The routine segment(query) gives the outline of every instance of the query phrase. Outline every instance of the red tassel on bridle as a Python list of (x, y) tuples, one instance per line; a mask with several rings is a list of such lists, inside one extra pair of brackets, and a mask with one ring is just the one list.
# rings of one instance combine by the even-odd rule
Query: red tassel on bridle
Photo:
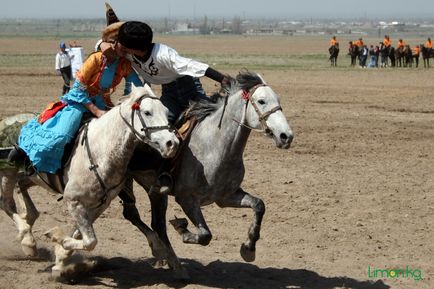
[(248, 100), (250, 98), (250, 94), (248, 90), (243, 90), (242, 95), (241, 95), (243, 99)]
[(140, 108), (140, 103), (136, 102), (134, 103), (133, 103), (131, 108), (133, 109), (131, 110), (139, 110)]

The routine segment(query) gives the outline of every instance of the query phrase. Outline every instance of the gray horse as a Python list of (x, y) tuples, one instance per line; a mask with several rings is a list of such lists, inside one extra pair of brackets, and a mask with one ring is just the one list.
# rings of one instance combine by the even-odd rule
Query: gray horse
[[(124, 185), (127, 166), (136, 146), (140, 143), (145, 143), (155, 149), (163, 157), (173, 157), (178, 147), (179, 142), (168, 123), (168, 111), (153, 93), (149, 86), (141, 88), (133, 87), (131, 96), (120, 105), (111, 110), (98, 119), (93, 119), (79, 135), (73, 149), (71, 159), (63, 169), (63, 181), (66, 185), (63, 192), (63, 197), (67, 204), (73, 223), (74, 232), (71, 237), (56, 227), (45, 233), (55, 244), (56, 263), (52, 270), (55, 275), (63, 275), (66, 259), (72, 254), (73, 250), (93, 250), (97, 243), (97, 239), (93, 227), (93, 223), (109, 205), (112, 199), (115, 198)], [(0, 169), (1, 185), (0, 206), (16, 224), (23, 251), (29, 255), (36, 255), (36, 244), (32, 232), (32, 227), (39, 214), (30, 197), (27, 190), (31, 185), (39, 185), (48, 189), (53, 189), (47, 186), (47, 174), (39, 173), (29, 176), (21, 174), (14, 166)], [(165, 249), (158, 237), (147, 230), (147, 236), (154, 253)], [(19, 215), (13, 196), (13, 190), (17, 183), (19, 187), (18, 198), (23, 212)]]
[[(177, 219), (169, 221), (182, 236), (184, 243), (208, 245), (212, 237), (200, 207), (214, 203), (221, 207), (250, 208), (255, 212), (254, 219), (248, 232), (248, 240), (241, 245), (240, 253), (244, 260), (250, 262), (255, 260), (255, 247), (259, 236), (262, 219), (265, 212), (265, 206), (263, 201), (240, 188), (245, 172), (243, 161), (243, 154), (247, 141), (252, 130), (259, 130), (274, 141), (277, 147), (283, 149), (288, 149), (293, 139), (293, 133), (281, 109), (279, 96), (270, 88), (260, 76), (254, 73), (247, 72), (237, 75), (237, 82), (232, 83), (226, 103), (201, 102), (192, 107), (190, 114), (198, 117), (199, 123), (193, 130), (191, 135), (180, 148), (181, 152), (176, 164), (173, 174), (175, 182), (172, 192), (176, 200), (196, 228), (198, 233), (191, 233), (187, 228), (187, 219)], [(167, 205), (167, 196), (158, 194), (152, 187), (155, 182), (155, 172), (136, 169), (131, 172), (135, 180), (147, 190), (150, 197), (152, 209), (152, 227), (159, 235), (162, 240), (171, 248), (166, 232), (165, 216)], [(124, 216), (142, 231), (141, 226), (146, 226), (141, 220), (134, 203), (135, 199), (133, 195), (122, 194), (121, 197), (124, 201)], [(221, 117), (221, 128), (218, 126)]]

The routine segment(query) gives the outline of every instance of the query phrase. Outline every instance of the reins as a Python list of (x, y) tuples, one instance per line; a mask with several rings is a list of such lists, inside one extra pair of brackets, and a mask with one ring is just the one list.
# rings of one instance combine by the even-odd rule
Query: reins
[(82, 141), (82, 145), (83, 145), (83, 141), (86, 148), (87, 153), (90, 164), (89, 168), (94, 174), (103, 190), (103, 195), (98, 206), (96, 207), (99, 207), (103, 205), (106, 201), (108, 196), (109, 191), (113, 190), (119, 186), (124, 183), (124, 177), (117, 185), (110, 187), (112, 188), (107, 188), (102, 178), (98, 172), (98, 170), (97, 170), (99, 166), (94, 162), (90, 148), (88, 137), (88, 128), (89, 122), (87, 122), (84, 127), (84, 133)]

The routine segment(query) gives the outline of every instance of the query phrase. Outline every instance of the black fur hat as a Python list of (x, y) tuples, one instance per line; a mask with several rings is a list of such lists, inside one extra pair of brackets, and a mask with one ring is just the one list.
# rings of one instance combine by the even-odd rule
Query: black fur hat
[(148, 50), (151, 46), (153, 37), (153, 32), (149, 25), (145, 23), (137, 21), (128, 21), (123, 24), (119, 29), (118, 38), (119, 43), (125, 47), (130, 49), (134, 49), (142, 51)]

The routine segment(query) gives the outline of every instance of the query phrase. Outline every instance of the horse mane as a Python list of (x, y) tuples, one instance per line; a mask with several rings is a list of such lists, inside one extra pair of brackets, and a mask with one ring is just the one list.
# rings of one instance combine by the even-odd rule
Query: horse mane
[[(200, 101), (192, 102), (187, 110), (186, 115), (187, 118), (194, 117), (200, 122), (208, 116), (212, 114), (225, 104), (225, 98), (223, 97), (217, 92), (208, 99), (201, 99)], [(241, 90), (247, 91), (251, 89), (255, 86), (259, 84), (265, 84), (264, 79), (258, 74), (247, 70), (243, 70), (237, 75), (235, 79), (232, 78), (229, 84), (224, 87), (228, 92), (229, 97)]]

